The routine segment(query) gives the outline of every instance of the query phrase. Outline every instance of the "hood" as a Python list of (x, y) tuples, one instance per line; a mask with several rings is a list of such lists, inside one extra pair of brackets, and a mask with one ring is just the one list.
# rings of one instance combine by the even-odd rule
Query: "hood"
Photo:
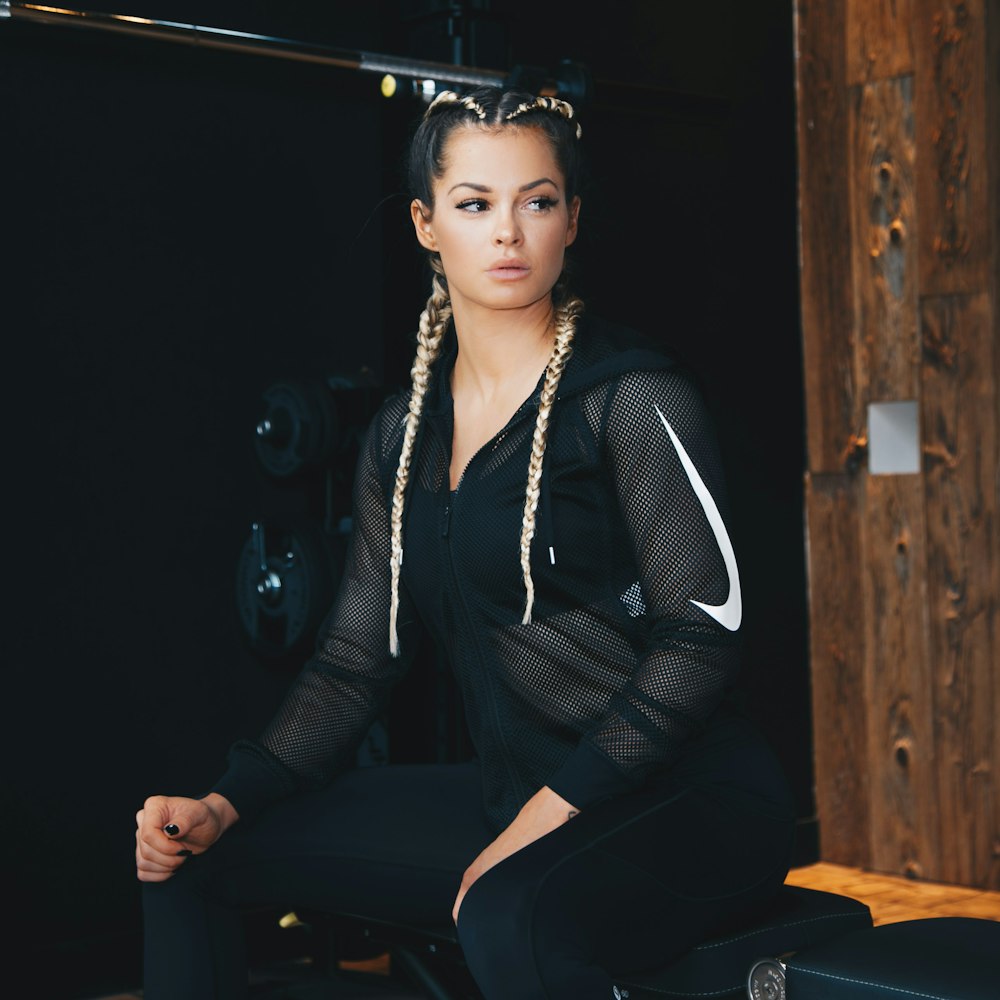
[[(584, 313), (579, 319), (572, 352), (560, 380), (557, 399), (563, 399), (585, 390), (609, 378), (630, 371), (644, 371), (674, 369), (683, 367), (657, 342), (635, 330)], [(425, 412), (440, 413), (451, 408), (451, 400), (448, 379), (442, 376), (450, 371), (457, 355), (457, 342), (453, 326), (449, 326), (441, 353), (434, 367), (431, 384), (425, 404)], [(537, 405), (537, 392), (532, 402)], [(542, 389), (539, 380), (538, 393)]]
[(659, 343), (631, 328), (611, 323), (585, 313), (579, 320), (572, 353), (561, 378), (557, 398), (565, 398), (610, 378), (629, 371), (645, 371), (673, 369), (679, 366)]

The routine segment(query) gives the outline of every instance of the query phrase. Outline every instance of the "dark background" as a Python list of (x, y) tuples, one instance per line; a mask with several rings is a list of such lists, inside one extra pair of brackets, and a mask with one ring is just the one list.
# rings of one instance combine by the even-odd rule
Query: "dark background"
[[(317, 523), (322, 486), (315, 475), (279, 485), (262, 473), (252, 447), (263, 391), (278, 378), (340, 375), (372, 383), (371, 405), (404, 380), (426, 280), (409, 225), (400, 165), (417, 103), (380, 97), (378, 76), (10, 21), (0, 24), (0, 133), (3, 137), (0, 294), (6, 422), (4, 496), (4, 715), (6, 900), (25, 946), (59, 970), (53, 996), (84, 996), (137, 982), (137, 894), (132, 867), (132, 815), (148, 793), (202, 791), (217, 776), (231, 740), (262, 728), (299, 658), (263, 659), (244, 640), (235, 606), (236, 566), (253, 518), (282, 516)], [(473, 3), (463, 27), (465, 61), (498, 69), (579, 60), (595, 77), (594, 102), (581, 113), (594, 182), (585, 194), (576, 283), (593, 312), (634, 325), (670, 344), (700, 372), (718, 429), (729, 480), (745, 601), (746, 697), (789, 770), (803, 820), (802, 854), (809, 859), (812, 813), (802, 502), (804, 439), (797, 291), (791, 8), (786, 0), (694, 4), (657, 0), (591, 7), (562, 0)], [(367, 2), (125, 3), (114, 11), (228, 27), (353, 48), (450, 62), (454, 49), (441, 3), (425, 0)], [(436, 666), (428, 653), (389, 714), (389, 753), (395, 760), (456, 753), (455, 719), (442, 723)], [(349, 479), (347, 455), (330, 466)]]

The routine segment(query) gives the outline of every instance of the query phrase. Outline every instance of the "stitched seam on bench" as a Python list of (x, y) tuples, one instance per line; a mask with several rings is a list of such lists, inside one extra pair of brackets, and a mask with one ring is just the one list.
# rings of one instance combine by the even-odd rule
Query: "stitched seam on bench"
[(928, 998), (926, 1000), (954, 1000), (954, 998), (944, 997), (938, 995), (918, 992), (908, 988), (896, 987), (879, 982), (851, 978), (834, 974), (808, 969), (794, 968), (795, 974), (809, 974), (839, 981), (889, 990), (907, 996)]
[[(769, 929), (776, 932), (782, 928), (787, 928), (822, 921), (853, 919), (861, 914), (839, 914), (835, 915), (826, 915), (802, 919), (788, 923)], [(760, 930), (747, 932), (741, 935), (699, 945), (695, 947), (693, 951), (707, 950), (713, 948), (726, 946), (734, 942), (761, 934)]]
[(645, 985), (631, 985), (627, 976), (620, 980), (627, 987), (654, 993), (670, 997), (724, 997), (733, 993), (734, 989), (738, 989), (741, 987), (731, 987), (719, 990), (700, 992), (681, 992), (677, 990), (666, 990), (655, 986)]

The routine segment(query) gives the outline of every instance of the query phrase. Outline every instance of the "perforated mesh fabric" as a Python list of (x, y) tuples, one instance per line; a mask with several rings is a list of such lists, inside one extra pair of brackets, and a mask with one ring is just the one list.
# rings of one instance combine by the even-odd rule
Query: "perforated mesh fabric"
[(223, 790), (245, 801), (323, 782), (344, 766), (407, 660), (418, 616), (448, 654), (462, 690), (471, 737), (483, 765), (485, 806), (493, 823), (502, 828), (537, 789), (546, 783), (579, 808), (638, 784), (677, 761), (723, 699), (738, 667), (737, 618), (694, 605), (723, 606), (738, 583), (725, 565), (719, 531), (714, 529), (663, 421), (668, 422), (724, 519), (726, 506), (716, 446), (701, 398), (689, 378), (633, 333), (582, 319), (551, 421), (532, 562), (536, 592), (532, 625), (521, 625), (525, 597), (517, 550), (535, 405), (529, 400), (495, 439), (471, 459), (456, 493), (447, 490), (452, 424), (447, 372), (455, 349), (440, 360), (419, 435), (404, 518), (399, 660), (388, 656), (389, 562), (389, 506), (407, 402), (404, 395), (388, 400), (373, 423), (359, 463), (355, 492), (355, 531), (339, 596), (320, 633), (316, 651), (260, 742), (237, 744)]

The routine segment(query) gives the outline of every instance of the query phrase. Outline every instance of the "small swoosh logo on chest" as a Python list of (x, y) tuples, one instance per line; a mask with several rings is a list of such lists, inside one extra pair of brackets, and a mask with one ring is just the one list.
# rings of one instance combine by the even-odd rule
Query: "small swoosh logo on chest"
[(713, 605), (693, 600), (689, 601), (702, 610), (729, 631), (738, 631), (742, 620), (742, 602), (739, 575), (733, 546), (715, 501), (673, 429), (655, 403), (654, 408), (673, 444), (686, 474), (706, 516), (722, 555), (729, 582), (728, 599), (722, 605)]

